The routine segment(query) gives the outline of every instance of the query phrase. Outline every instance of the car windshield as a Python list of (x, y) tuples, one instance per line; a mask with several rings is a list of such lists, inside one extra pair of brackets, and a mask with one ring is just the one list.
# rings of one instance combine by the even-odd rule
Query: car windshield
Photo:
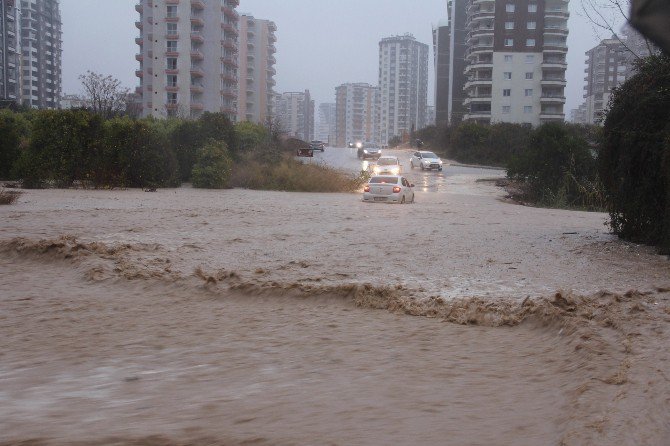
[(398, 160), (393, 158), (380, 158), (378, 161), (378, 165), (386, 166), (389, 165), (396, 165), (398, 164)]
[(372, 177), (369, 182), (369, 183), (374, 184), (397, 184), (399, 179), (398, 177), (378, 176), (374, 177)]
[(364, 148), (369, 149), (379, 150), (378, 149), (378, 147), (372, 144), (364, 144)]
[(430, 152), (423, 152), (421, 154), (423, 158), (439, 158), (434, 153)]

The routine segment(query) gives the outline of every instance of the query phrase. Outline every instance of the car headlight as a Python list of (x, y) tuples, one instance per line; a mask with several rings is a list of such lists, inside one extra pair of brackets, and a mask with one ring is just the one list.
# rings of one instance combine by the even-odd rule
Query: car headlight
[(363, 152), (367, 154), (368, 152), (369, 151), (364, 149)]
[(362, 148), (362, 144), (361, 143), (357, 143), (356, 146), (358, 148)]

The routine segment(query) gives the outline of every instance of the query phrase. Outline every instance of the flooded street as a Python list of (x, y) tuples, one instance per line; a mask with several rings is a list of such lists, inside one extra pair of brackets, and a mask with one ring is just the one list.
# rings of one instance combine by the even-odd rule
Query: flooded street
[[(360, 194), (319, 194), (178, 188), (149, 193), (140, 191), (46, 190), (26, 191), (16, 205), (0, 207), (0, 444), (90, 444), (435, 445), (666, 445), (670, 434), (670, 262), (647, 247), (621, 242), (608, 233), (605, 214), (529, 208), (503, 202), (503, 192), (484, 179), (503, 177), (499, 170), (446, 166), (441, 173), (409, 169), (410, 151), (387, 151), (402, 160), (404, 173), (416, 185), (417, 203), (403, 206), (362, 203)], [(328, 148), (311, 159), (354, 173), (368, 167), (349, 149)]]

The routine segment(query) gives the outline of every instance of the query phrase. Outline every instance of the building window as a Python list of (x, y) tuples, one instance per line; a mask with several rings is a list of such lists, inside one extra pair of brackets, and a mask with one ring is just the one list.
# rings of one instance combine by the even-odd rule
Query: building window
[(534, 79), (533, 78), (533, 72), (526, 72), (525, 75), (525, 79), (530, 80)]
[(533, 13), (537, 12), (537, 4), (534, 4), (532, 3), (528, 5), (528, 11), (529, 13)]
[(534, 55), (526, 55), (525, 58), (525, 63), (533, 63), (534, 61)]
[(167, 42), (167, 52), (177, 52), (177, 41), (170, 40), (168, 41)]
[(503, 79), (506, 80), (511, 80), (511, 77), (512, 73), (510, 72), (504, 72), (503, 75)]
[(503, 89), (503, 96), (506, 97), (510, 97), (511, 95), (511, 89)]
[(529, 47), (534, 47), (535, 45), (535, 39), (527, 39), (526, 42), (526, 46)]
[(512, 62), (513, 60), (513, 56), (511, 55), (505, 55), (504, 57), (504, 61), (507, 62)]
[(532, 113), (532, 106), (524, 106), (523, 110), (525, 115), (526, 114)]
[(531, 22), (527, 22), (527, 29), (530, 30), (535, 30), (536, 28), (536, 22), (534, 21), (529, 21)]
[(167, 8), (167, 17), (170, 18), (176, 18), (177, 16), (177, 5), (168, 5)]
[(525, 89), (525, 96), (528, 97), (532, 97), (533, 95), (533, 89)]
[(505, 22), (505, 29), (510, 30), (514, 29), (514, 22)]
[(167, 35), (169, 36), (173, 36), (177, 35), (177, 23), (170, 22), (168, 23), (167, 24)]
[(168, 75), (167, 78), (167, 86), (170, 87), (176, 87), (177, 85), (177, 76), (175, 75)]
[(515, 12), (515, 5), (513, 4), (508, 4), (510, 3), (506, 4), (506, 12), (510, 12), (511, 13)]
[(506, 47), (510, 47), (513, 46), (513, 39), (509, 39), (509, 38), (504, 40), (504, 44)]
[(172, 105), (177, 104), (177, 93), (173, 92), (168, 92), (167, 95), (167, 103)]
[(170, 70), (176, 70), (177, 68), (177, 58), (172, 57), (168, 57), (170, 58), (167, 58), (167, 69)]
[(510, 114), (511, 112), (511, 106), (502, 106), (502, 113), (505, 114)]

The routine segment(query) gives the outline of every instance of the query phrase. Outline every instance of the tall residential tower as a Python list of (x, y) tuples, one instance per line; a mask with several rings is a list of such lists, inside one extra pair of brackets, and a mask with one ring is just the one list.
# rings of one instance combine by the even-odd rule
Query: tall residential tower
[(0, 0), (0, 105), (4, 105), (8, 103), (13, 103), (20, 102), (20, 87), (19, 82), (20, 76), (20, 33), (18, 29), (19, 18), (18, 17), (18, 10), (13, 0)]
[(364, 142), (379, 143), (379, 88), (365, 83), (349, 83), (341, 85), (336, 88), (336, 137), (335, 144), (339, 147), (345, 147), (350, 142)]
[(274, 78), (275, 72), (276, 35), (276, 26), (273, 21), (257, 19), (250, 15), (242, 14), (240, 18), (239, 27), (240, 36), (239, 41), (239, 80), (237, 106), (237, 120), (264, 124), (272, 113), (273, 91), (276, 82)]
[(58, 0), (22, 0), (20, 5), (21, 29), (21, 83), (22, 87), (21, 94), (22, 103), (30, 108), (49, 109), (59, 108), (62, 89), (62, 42), (61, 19)]
[(233, 122), (237, 118), (238, 25), (239, 15), (235, 10), (240, 0), (219, 0), (215, 1), (195, 0), (141, 0), (136, 9), (140, 15), (140, 21), (136, 22), (141, 36), (135, 40), (141, 49), (136, 57), (140, 64), (136, 74), (141, 81), (137, 91), (142, 97), (142, 115), (161, 117), (169, 116), (198, 117), (205, 111), (225, 113)]
[(428, 87), (428, 58), (429, 46), (419, 42), (410, 34), (382, 39), (379, 45), (379, 77), (380, 99), (380, 126), (381, 144), (386, 145), (390, 139), (397, 137), (406, 138), (412, 131), (422, 129), (426, 124), (427, 91)]
[(467, 80), (465, 87), (467, 94), (464, 104), (468, 110), (463, 119), (483, 123), (509, 122), (536, 125), (547, 122), (564, 120), (566, 55), (567, 51), (567, 40), (568, 0), (467, 0), (466, 9), (467, 48), (465, 52)]

